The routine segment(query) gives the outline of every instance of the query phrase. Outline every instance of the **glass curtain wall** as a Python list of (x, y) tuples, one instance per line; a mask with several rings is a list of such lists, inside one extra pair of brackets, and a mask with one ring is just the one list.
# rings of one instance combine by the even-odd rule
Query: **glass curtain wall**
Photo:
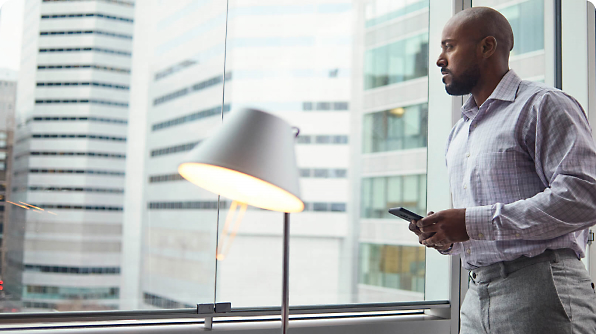
[[(391, 207), (402, 206), (423, 215), (427, 210), (427, 149), (429, 142), (429, 66), (438, 54), (439, 45), (429, 47), (429, 15), (432, 10), (428, 0), (245, 1), (193, 0), (125, 0), (59, 1), (22, 0), (25, 7), (21, 68), (18, 82), (14, 150), (6, 153), (12, 179), (6, 201), (11, 213), (2, 233), (6, 255), (1, 268), (5, 288), (0, 295), (0, 310), (8, 312), (192, 308), (198, 303), (231, 302), (233, 307), (277, 306), (281, 300), (282, 214), (254, 208), (211, 194), (185, 181), (176, 171), (187, 153), (217, 130), (229, 113), (244, 107), (258, 108), (281, 117), (301, 130), (295, 145), (305, 212), (291, 215), (290, 304), (295, 305), (425, 301), (428, 255), (404, 222), (386, 212)], [(552, 82), (551, 0), (477, 0), (472, 4), (496, 7), (511, 21), (517, 41), (510, 63), (522, 78)], [(123, 229), (139, 221), (136, 239), (124, 238)]]

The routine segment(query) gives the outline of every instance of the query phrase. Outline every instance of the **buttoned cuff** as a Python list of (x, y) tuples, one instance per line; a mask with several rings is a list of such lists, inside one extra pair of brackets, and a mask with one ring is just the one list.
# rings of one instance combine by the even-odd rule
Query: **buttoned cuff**
[(470, 207), (466, 208), (465, 217), (465, 223), (467, 232), (470, 239), (475, 240), (494, 240), (494, 229), (493, 220), (494, 212), (493, 205), (488, 205), (486, 206)]

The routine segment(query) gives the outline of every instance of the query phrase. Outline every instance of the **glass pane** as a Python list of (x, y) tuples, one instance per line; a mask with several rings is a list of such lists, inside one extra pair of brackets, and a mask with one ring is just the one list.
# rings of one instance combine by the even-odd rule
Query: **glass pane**
[(508, 19), (514, 34), (514, 46), (510, 58), (510, 66), (522, 79), (549, 83), (553, 82), (552, 73), (548, 70), (555, 67), (549, 53), (554, 54), (554, 47), (549, 43), (553, 38), (554, 21), (551, 17), (547, 17), (544, 13), (552, 13), (553, 0), (473, 0), (473, 6), (484, 6), (491, 7), (499, 11)]
[[(23, 35), (22, 50), (18, 65), (18, 85), (7, 87), (17, 91), (15, 141), (11, 130), (0, 136), (0, 155), (7, 154), (6, 169), (15, 176), (6, 188), (4, 235), (2, 277), (4, 288), (0, 293), (0, 311), (17, 312), (146, 309), (196, 307), (197, 303), (213, 302), (215, 290), (215, 250), (218, 198), (182, 179), (176, 170), (186, 153), (216, 130), (229, 106), (222, 107), (226, 2), (189, 0), (171, 1), (151, 0), (35, 1), (14, 0), (2, 8), (0, 32)], [(17, 31), (3, 26), (11, 4), (20, 4), (21, 29)], [(0, 106), (4, 101), (6, 87), (0, 84)], [(0, 133), (8, 122), (0, 111)], [(0, 184), (7, 182), (2, 170)], [(0, 43), (1, 50), (10, 50)], [(229, 72), (225, 79), (233, 80)]]
[[(395, 0), (389, 1), (312, 1), (307, 4), (298, 0), (275, 3), (263, 0), (249, 3), (231, 1), (228, 36), (227, 69), (234, 73), (234, 80), (226, 84), (225, 101), (233, 106), (232, 110), (244, 107), (259, 108), (275, 114), (301, 129), (296, 148), (299, 168), (313, 173), (302, 172), (300, 186), (307, 210), (291, 216), (290, 271), (290, 304), (295, 305), (424, 300), (424, 249), (418, 245), (417, 239), (407, 228), (407, 223), (387, 214), (388, 207), (408, 206), (417, 211), (426, 207), (425, 189), (420, 180), (426, 175), (412, 174), (410, 167), (424, 174), (425, 166), (394, 163), (399, 160), (425, 161), (428, 57), (428, 1)], [(221, 252), (218, 258), (217, 301), (231, 301), (233, 306), (264, 306), (279, 305), (281, 301), (281, 239), (283, 215), (248, 207), (244, 214), (240, 205), (220, 215), (229, 225), (220, 231)], [(332, 170), (345, 170), (345, 177), (330, 177)], [(383, 153), (386, 159), (375, 161), (375, 153)]]

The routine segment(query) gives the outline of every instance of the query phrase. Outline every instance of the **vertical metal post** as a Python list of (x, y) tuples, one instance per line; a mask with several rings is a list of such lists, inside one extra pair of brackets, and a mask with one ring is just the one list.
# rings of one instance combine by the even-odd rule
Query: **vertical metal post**
[(290, 228), (289, 224), (290, 220), (290, 213), (284, 213), (283, 243), (283, 252), (282, 295), (281, 312), (282, 330), (282, 334), (286, 334), (289, 320), (289, 240)]
[(213, 318), (211, 317), (205, 317), (204, 320), (204, 328), (207, 330), (212, 330)]
[(554, 21), (555, 29), (555, 39), (554, 43), (555, 47), (555, 87), (562, 90), (562, 5), (561, 0), (554, 0), (554, 15), (555, 23)]

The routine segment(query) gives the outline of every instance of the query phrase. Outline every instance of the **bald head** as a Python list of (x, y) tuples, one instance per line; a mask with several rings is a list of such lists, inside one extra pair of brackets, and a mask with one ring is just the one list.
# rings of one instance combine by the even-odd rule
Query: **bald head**
[(495, 38), (497, 42), (497, 53), (508, 56), (514, 45), (514, 38), (512, 29), (506, 18), (500, 12), (488, 7), (474, 7), (462, 11), (453, 16), (448, 22), (446, 26), (450, 26), (454, 29), (459, 30), (465, 36), (479, 40), (491, 36)]
[(510, 52), (513, 48), (514, 41), (512, 29), (506, 18), (496, 10), (486, 7), (475, 7), (460, 12), (453, 16), (447, 23), (443, 31), (441, 39), (442, 51), (437, 61), (443, 75), (442, 79), (447, 92), (452, 95), (463, 95), (471, 93), (474, 97), (478, 106), (482, 104), (498, 84), (509, 68), (508, 64)]

